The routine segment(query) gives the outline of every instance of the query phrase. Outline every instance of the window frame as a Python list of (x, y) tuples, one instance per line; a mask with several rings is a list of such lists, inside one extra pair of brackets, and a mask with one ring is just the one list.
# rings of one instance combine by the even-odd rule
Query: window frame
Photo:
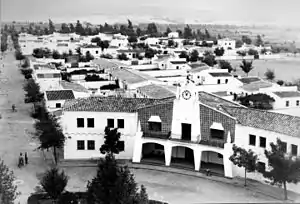
[[(112, 128), (114, 128), (115, 124), (114, 123), (114, 119), (112, 118), (107, 118), (107, 127)], [(109, 121), (113, 122), (112, 123), (112, 126), (110, 126), (110, 122)]]
[[(254, 146), (256, 146), (256, 135), (250, 134), (249, 135), (249, 145)], [(255, 138), (254, 139), (254, 144), (251, 144), (251, 137)]]
[[(117, 119), (117, 128), (119, 128), (119, 129), (124, 129), (125, 128), (125, 120), (124, 119)], [(122, 124), (122, 128), (120, 124)], [(122, 122), (121, 122), (122, 121)], [(121, 123), (120, 123), (121, 122)]]
[(289, 107), (289, 101), (286, 101), (286, 105), (285, 103), (286, 107)]
[[(77, 128), (84, 128), (85, 127), (84, 118), (77, 118)], [(84, 123), (81, 123), (84, 125), (80, 126), (79, 124), (79, 120), (80, 120)]]
[[(95, 140), (88, 140), (87, 143), (87, 150), (95, 150)], [(90, 148), (91, 142), (92, 142), (93, 146), (92, 144), (93, 148)]]
[[(266, 148), (266, 142), (267, 144), (266, 139), (266, 138), (261, 136), (259, 138), (259, 146), (262, 148)], [(262, 144), (261, 140), (262, 142), (262, 139), (266, 140), (264, 142), (264, 146), (260, 145)]]
[[(85, 141), (83, 140), (77, 140), (77, 150), (85, 150)], [(79, 142), (83, 142), (83, 146), (82, 147), (84, 148), (80, 149), (79, 146)]]
[(300, 102), (299, 100), (296, 100), (296, 106), (299, 106)]
[[(87, 118), (87, 128), (94, 128), (95, 126), (95, 122), (94, 118)], [(91, 124), (90, 125), (91, 122), (92, 120), (92, 126), (90, 126)]]
[[(56, 103), (55, 106), (57, 108), (61, 108), (62, 106), (62, 104), (60, 103)], [(58, 107), (58, 105), (59, 105), (59, 106)]]
[[(297, 156), (298, 154), (298, 145), (291, 144), (291, 155), (293, 156)], [(295, 150), (295, 155), (294, 153), (293, 149), (294, 150)], [(294, 149), (294, 148), (295, 148), (296, 149)]]

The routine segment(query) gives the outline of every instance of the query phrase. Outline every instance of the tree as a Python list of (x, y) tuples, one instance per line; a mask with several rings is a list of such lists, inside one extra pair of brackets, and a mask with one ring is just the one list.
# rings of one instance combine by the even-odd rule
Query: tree
[(127, 61), (128, 59), (127, 55), (124, 53), (120, 54), (119, 53), (118, 58), (119, 60), (123, 60)]
[(49, 34), (51, 34), (55, 32), (55, 27), (51, 19), (49, 19), (48, 26), (49, 30)]
[(84, 29), (82, 25), (78, 19), (75, 27), (75, 33), (79, 35), (85, 35)]
[(20, 61), (25, 59), (25, 57), (20, 50), (16, 50), (15, 52), (15, 56), (16, 60), (20, 60)]
[(239, 48), (242, 47), (243, 43), (244, 42), (240, 40), (236, 40), (236, 43), (235, 48)]
[(190, 60), (191, 62), (195, 62), (198, 61), (199, 57), (199, 54), (197, 50), (193, 50), (190, 55)]
[(61, 57), (60, 53), (56, 50), (53, 50), (52, 55), (53, 59), (60, 59)]
[(33, 103), (35, 106), (35, 103), (40, 102), (43, 100), (43, 93), (40, 92), (40, 87), (33, 79), (29, 79), (25, 84), (23, 88), (26, 93), (25, 94), (25, 103)]
[[(26, 57), (22, 65), (20, 66), (23, 68), (28, 68), (30, 65), (29, 59), (27, 58)], [(31, 75), (31, 74), (30, 73), (30, 75)]]
[(292, 183), (296, 184), (299, 182), (300, 178), (300, 161), (299, 157), (294, 157), (285, 153), (286, 147), (284, 143), (279, 139), (277, 139), (277, 143), (276, 144), (272, 143), (270, 143), (271, 149), (271, 151), (265, 150), (265, 156), (266, 156), (268, 160), (268, 164), (271, 170), (267, 171), (265, 170), (262, 172), (264, 177), (269, 179), (273, 182), (271, 184), (283, 185), (284, 189), (284, 199), (287, 200), (288, 198), (287, 192), (287, 188), (286, 184), (288, 183)]
[(275, 102), (275, 99), (266, 94), (260, 93), (256, 93), (258, 94), (253, 94), (240, 97), (238, 99), (242, 105), (252, 108), (265, 110), (269, 110), (273, 109), (272, 103)]
[(183, 35), (185, 39), (191, 39), (193, 37), (192, 30), (189, 25), (186, 25), (183, 32)]
[(268, 81), (269, 80), (271, 81), (275, 79), (275, 72), (273, 70), (267, 69), (267, 70), (264, 74)]
[(238, 166), (239, 167), (244, 167), (245, 171), (245, 181), (244, 186), (246, 186), (247, 185), (246, 180), (247, 179), (246, 176), (247, 173), (254, 172), (256, 169), (257, 155), (255, 155), (253, 151), (251, 149), (249, 150), (248, 151), (242, 148), (235, 145), (233, 145), (233, 155), (231, 155), (229, 159), (233, 164)]
[(102, 51), (105, 49), (107, 49), (109, 46), (109, 41), (101, 41), (99, 46), (101, 47)]
[(168, 47), (173, 47), (175, 44), (174, 40), (170, 39), (169, 41), (168, 39)]
[(145, 53), (145, 57), (150, 59), (153, 58), (156, 53), (156, 51), (150, 48), (148, 49), (146, 49)]
[(69, 24), (63, 23), (61, 24), (61, 28), (60, 32), (63, 33), (70, 33), (70, 29), (68, 25)]
[(136, 36), (129, 36), (128, 38), (128, 42), (131, 43), (137, 43), (138, 40)]
[(149, 35), (154, 37), (157, 36), (158, 32), (157, 28), (155, 23), (149, 23), (147, 27), (147, 34), (149, 34)]
[(105, 140), (103, 145), (101, 146), (100, 151), (103, 154), (119, 154), (120, 150), (121, 152), (120, 143), (120, 138), (121, 134), (119, 133), (117, 128), (110, 130), (109, 126), (108, 128), (107, 126), (104, 131), (105, 133), (105, 137), (104, 135)]
[(205, 30), (205, 35), (206, 39), (210, 39), (211, 37), (211, 36), (208, 30), (206, 28)]
[(255, 40), (255, 45), (258, 46), (258, 47), (263, 45), (263, 41), (260, 35), (257, 35), (256, 42)]
[(204, 59), (203, 57), (202, 62), (206, 63), (207, 65), (212, 67), (217, 63), (215, 59), (215, 57), (212, 53), (208, 52), (205, 52), (204, 55)]
[(67, 185), (69, 177), (64, 173), (64, 171), (59, 172), (59, 170), (55, 167), (50, 169), (45, 172), (40, 180), (40, 185), (41, 185), (43, 190), (46, 192), (49, 197), (55, 201), (57, 201), (64, 191)]
[(222, 47), (220, 48), (216, 48), (214, 51), (215, 55), (218, 56), (223, 56), (225, 52), (224, 48)]
[(139, 38), (141, 36), (142, 32), (140, 28), (138, 27), (136, 30), (136, 34)]
[(167, 27), (166, 32), (164, 34), (167, 38), (168, 34), (172, 32), (173, 31), (169, 28), (171, 27)]
[(92, 60), (94, 60), (94, 56), (89, 53), (91, 52), (87, 51), (85, 57), (86, 61), (88, 62)]
[(99, 46), (101, 42), (101, 39), (98, 37), (94, 37), (96, 38), (92, 38), (91, 41), (93, 43), (95, 43)]
[(252, 56), (258, 55), (258, 51), (253, 49), (249, 49), (248, 51), (248, 55), (254, 55)]
[(248, 77), (249, 72), (253, 69), (255, 68), (252, 66), (253, 61), (249, 61), (243, 60), (241, 66), (240, 64), (240, 68), (247, 74)]
[(15, 178), (14, 173), (5, 165), (4, 161), (0, 158), (0, 199), (0, 203), (7, 204), (14, 204), (15, 199), (16, 199), (19, 194), (19, 192), (17, 192), (17, 186), (15, 186), (13, 182)]
[(73, 24), (71, 22), (69, 25), (70, 32), (73, 33), (75, 32), (75, 28)]
[(242, 57), (246, 56), (247, 53), (244, 51), (238, 51), (236, 52), (239, 56), (243, 56)]
[(284, 85), (285, 82), (283, 80), (279, 80), (278, 79), (277, 84), (281, 86)]
[(51, 115), (45, 111), (44, 110), (45, 114), (44, 117), (43, 117), (35, 123), (36, 134), (34, 135), (39, 139), (40, 143), (38, 149), (42, 149), (42, 150), (46, 149), (53, 148), (53, 154), (55, 161), (56, 165), (58, 161), (57, 148), (61, 148), (64, 146), (65, 138), (62, 132), (61, 126), (57, 120), (56, 116), (52, 115)]
[(233, 68), (231, 64), (230, 63), (230, 62), (224, 60), (220, 60), (219, 63), (219, 67), (222, 69), (227, 69), (229, 73), (234, 70), (233, 69)]
[(250, 39), (248, 36), (242, 36), (242, 42), (248, 44), (248, 45), (252, 43), (251, 37)]
[(186, 51), (182, 51), (179, 56), (179, 58), (186, 58), (187, 61), (189, 61), (189, 56)]
[(97, 174), (95, 178), (88, 182), (87, 188), (88, 200), (88, 204), (101, 203), (117, 204), (121, 203), (124, 204), (128, 204), (139, 203), (139, 201), (146, 201), (143, 203), (147, 203), (147, 198), (146, 193), (144, 188), (142, 191), (142, 197), (138, 191), (137, 185), (134, 179), (134, 175), (130, 171), (127, 166), (118, 166), (113, 154), (107, 154), (104, 160), (100, 160), (98, 167)]

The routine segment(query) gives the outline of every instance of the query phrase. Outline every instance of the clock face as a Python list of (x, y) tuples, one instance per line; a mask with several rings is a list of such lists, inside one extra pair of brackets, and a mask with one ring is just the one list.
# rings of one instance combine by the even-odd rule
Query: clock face
[(191, 98), (191, 93), (187, 90), (186, 90), (182, 92), (182, 97), (186, 100), (187, 100)]

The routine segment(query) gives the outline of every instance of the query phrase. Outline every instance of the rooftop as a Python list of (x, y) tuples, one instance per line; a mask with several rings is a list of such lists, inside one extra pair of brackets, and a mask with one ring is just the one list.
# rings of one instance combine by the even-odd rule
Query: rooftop
[(208, 67), (207, 64), (203, 63), (192, 63), (190, 64), (189, 64), (192, 69), (202, 67)]
[(165, 87), (153, 84), (148, 85), (144, 86), (138, 88), (138, 90), (146, 95), (151, 98), (160, 99), (172, 97), (174, 97), (176, 96), (175, 93), (166, 88)]
[(261, 79), (257, 77), (244, 77), (242, 78), (237, 78), (238, 80), (245, 84), (249, 84), (254, 82), (261, 81)]
[(229, 96), (228, 92), (226, 91), (221, 91), (217, 92), (213, 92), (212, 94), (222, 97), (225, 96)]
[(274, 94), (281, 98), (289, 98), (296, 97), (300, 97), (300, 92), (298, 91), (289, 91), (283, 92), (283, 91), (281, 92), (273, 92)]
[(263, 81), (255, 81), (255, 82), (243, 85), (241, 88), (247, 91), (259, 91), (260, 88), (266, 88), (274, 86), (271, 83)]
[(88, 93), (88, 90), (86, 88), (79, 84), (75, 83), (69, 82), (62, 80), (60, 83), (63, 89), (74, 90), (72, 91), (79, 92), (83, 92)]
[(93, 62), (98, 65), (101, 67), (99, 68), (106, 69), (112, 69), (120, 67), (118, 65), (118, 64), (112, 62), (106, 59), (100, 58), (93, 61)]
[(232, 75), (230, 73), (226, 72), (213, 72), (209, 73), (211, 76), (216, 77), (231, 77)]
[(125, 69), (116, 69), (111, 71), (112, 76), (116, 77), (120, 80), (125, 80), (127, 83), (131, 84), (138, 83), (150, 80), (159, 81), (153, 77), (150, 76), (144, 73), (138, 72), (140, 71)]
[(51, 91), (46, 91), (46, 94), (47, 100), (51, 101), (52, 100), (62, 100), (75, 99), (75, 97), (72, 90), (55, 90)]
[(244, 107), (238, 104), (222, 98), (213, 94), (201, 91), (197, 94), (199, 94), (199, 101), (204, 104), (213, 108), (219, 108), (221, 104), (222, 105), (225, 106), (229, 106)]
[(188, 62), (184, 61), (170, 61), (171, 64), (186, 64)]
[(271, 112), (254, 109), (245, 108), (241, 107), (227, 107), (223, 106), (222, 108), (229, 114), (237, 119), (240, 124), (246, 126), (262, 129), (269, 131), (292, 136), (296, 137), (300, 137), (300, 128), (299, 130), (300, 122), (300, 117)]
[(98, 112), (129, 112), (127, 113), (135, 112), (140, 108), (157, 104), (164, 103), (168, 101), (170, 101), (170, 99), (158, 100), (159, 99), (137, 98), (132, 98), (110, 97), (90, 97), (88, 98), (80, 98), (72, 100), (68, 100), (65, 102), (63, 110), (66, 111), (75, 111)]

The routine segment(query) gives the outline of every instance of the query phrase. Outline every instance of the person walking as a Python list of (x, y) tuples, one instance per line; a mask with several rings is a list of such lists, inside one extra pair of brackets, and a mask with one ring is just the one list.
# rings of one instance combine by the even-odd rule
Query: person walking
[(29, 164), (28, 163), (28, 156), (26, 151), (24, 157), (25, 161), (25, 165)]
[(24, 161), (22, 153), (20, 153), (19, 160), (18, 168), (19, 167), (20, 169), (23, 165), (24, 167)]

